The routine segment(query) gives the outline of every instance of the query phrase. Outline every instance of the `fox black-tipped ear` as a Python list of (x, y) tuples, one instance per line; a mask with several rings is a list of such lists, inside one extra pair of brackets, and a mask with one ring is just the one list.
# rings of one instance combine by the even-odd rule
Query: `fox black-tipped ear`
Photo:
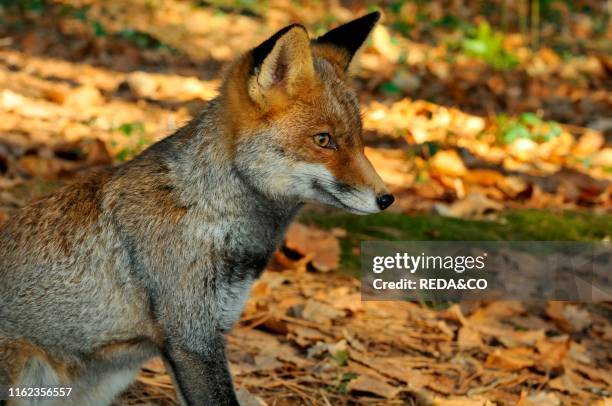
[(349, 22), (333, 29), (312, 42), (316, 45), (324, 46), (327, 45), (332, 46), (341, 51), (342, 54), (340, 58), (332, 58), (342, 65), (341, 68), (345, 70), (347, 69), (354, 55), (363, 44), (377, 22), (380, 18), (380, 12), (376, 11)]
[(251, 98), (257, 103), (263, 105), (269, 104), (273, 94), (280, 92), (286, 95), (291, 96), (298, 92), (301, 87), (311, 82), (314, 76), (314, 68), (309, 36), (305, 28), (298, 24), (293, 24), (282, 29), (251, 51), (252, 61), (248, 90)]

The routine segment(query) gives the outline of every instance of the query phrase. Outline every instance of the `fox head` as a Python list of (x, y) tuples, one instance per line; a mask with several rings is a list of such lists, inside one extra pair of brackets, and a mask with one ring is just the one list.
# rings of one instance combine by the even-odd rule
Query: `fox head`
[(352, 58), (363, 43), (381, 15), (375, 12), (336, 28), (312, 41), (303, 25), (296, 24), (285, 27), (235, 62), (223, 84), (221, 93), (226, 107), (226, 121), (232, 135), (227, 142), (237, 170), (244, 179), (267, 196), (278, 199), (296, 199), (300, 201), (317, 201), (360, 214), (375, 213), (388, 207), (395, 200), (364, 154), (361, 117), (357, 98), (347, 82), (347, 71)]

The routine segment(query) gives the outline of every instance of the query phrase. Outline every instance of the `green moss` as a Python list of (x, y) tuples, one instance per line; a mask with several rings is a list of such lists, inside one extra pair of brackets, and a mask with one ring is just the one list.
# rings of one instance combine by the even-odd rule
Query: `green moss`
[(612, 235), (612, 215), (602, 215), (586, 212), (573, 212), (555, 213), (533, 210), (521, 210), (504, 213), (497, 221), (467, 220), (444, 217), (430, 214), (405, 215), (387, 212), (368, 216), (359, 216), (346, 213), (319, 214), (313, 213), (303, 213), (299, 221), (325, 228), (339, 227), (347, 230), (347, 236), (341, 240), (342, 252), (342, 269), (352, 273), (358, 273), (360, 264), (358, 251), (361, 241), (369, 240), (416, 241), (436, 240), (445, 241), (578, 241), (596, 241)]

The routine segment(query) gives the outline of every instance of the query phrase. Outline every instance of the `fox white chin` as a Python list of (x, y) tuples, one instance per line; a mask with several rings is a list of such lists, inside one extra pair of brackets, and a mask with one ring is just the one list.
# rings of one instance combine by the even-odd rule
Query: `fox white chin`
[(375, 194), (370, 191), (364, 191), (344, 185), (336, 183), (331, 183), (326, 186), (321, 184), (320, 180), (313, 180), (311, 183), (312, 193), (309, 200), (320, 203), (339, 208), (355, 214), (362, 215), (373, 214), (382, 211), (377, 204)]
[(328, 192), (331, 198), (330, 201), (323, 202), (336, 207), (337, 207), (358, 215), (364, 215), (378, 213), (382, 211), (376, 203), (376, 198), (373, 192), (367, 191), (361, 191), (354, 189), (349, 192), (342, 192), (338, 193)]
[(377, 197), (375, 192), (369, 188), (363, 189), (338, 181), (324, 166), (315, 164), (301, 164), (293, 168), (296, 181), (293, 183), (295, 192), (302, 195), (301, 197), (309, 201), (320, 203), (339, 208), (355, 214), (362, 215), (372, 214), (381, 212), (386, 206), (381, 207), (380, 196)]

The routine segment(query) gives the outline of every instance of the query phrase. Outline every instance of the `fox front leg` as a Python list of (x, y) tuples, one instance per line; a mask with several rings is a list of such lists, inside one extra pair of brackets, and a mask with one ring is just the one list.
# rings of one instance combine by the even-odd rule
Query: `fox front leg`
[(206, 348), (194, 349), (180, 342), (172, 342), (167, 344), (164, 349), (164, 361), (171, 371), (179, 397), (183, 403), (189, 406), (210, 406), (224, 405), (229, 406), (239, 405), (234, 389), (225, 354), (225, 339), (221, 333), (215, 333), (213, 337), (206, 339)]

